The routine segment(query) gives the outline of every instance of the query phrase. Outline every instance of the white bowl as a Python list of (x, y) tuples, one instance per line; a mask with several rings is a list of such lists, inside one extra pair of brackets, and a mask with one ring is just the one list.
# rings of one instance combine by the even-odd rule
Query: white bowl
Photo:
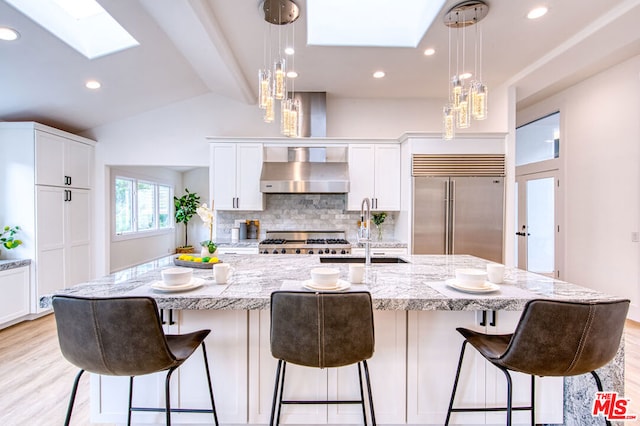
[(332, 288), (336, 286), (339, 278), (340, 270), (333, 268), (315, 268), (311, 270), (311, 276), (312, 282), (315, 287), (322, 288)]
[(186, 284), (190, 282), (192, 278), (193, 270), (190, 268), (177, 267), (173, 268), (168, 268), (161, 271), (162, 279), (165, 285), (170, 286), (174, 286)]
[(487, 271), (485, 270), (466, 268), (461, 269), (456, 269), (455, 274), (457, 283), (464, 286), (469, 287), (484, 287), (487, 279)]

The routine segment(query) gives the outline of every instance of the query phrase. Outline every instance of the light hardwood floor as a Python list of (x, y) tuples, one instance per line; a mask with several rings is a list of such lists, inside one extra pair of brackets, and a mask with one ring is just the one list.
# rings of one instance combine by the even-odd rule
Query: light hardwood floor
[[(0, 331), (0, 426), (15, 426), (32, 425), (43, 426), (63, 424), (70, 390), (77, 370), (62, 357), (58, 345), (53, 314), (36, 320), (24, 322)], [(640, 323), (628, 321), (625, 329), (626, 371), (625, 396), (631, 399), (629, 414), (640, 414)], [(88, 374), (85, 374), (80, 383), (71, 425), (89, 425), (89, 385)]]

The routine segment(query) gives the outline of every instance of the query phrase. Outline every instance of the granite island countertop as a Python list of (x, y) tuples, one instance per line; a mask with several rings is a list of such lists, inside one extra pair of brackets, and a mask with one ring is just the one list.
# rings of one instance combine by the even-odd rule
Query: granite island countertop
[[(521, 310), (527, 301), (534, 298), (580, 301), (612, 300), (620, 298), (580, 286), (513, 268), (506, 268), (505, 281), (496, 292), (481, 294), (464, 293), (448, 287), (444, 281), (454, 277), (456, 268), (484, 268), (488, 262), (482, 259), (465, 255), (408, 255), (400, 257), (409, 262), (404, 264), (374, 264), (366, 269), (364, 285), (353, 285), (352, 289), (370, 291), (376, 310)], [(161, 309), (261, 310), (269, 308), (270, 294), (275, 290), (295, 288), (296, 284), (302, 289), (301, 283), (310, 278), (310, 269), (323, 265), (338, 268), (342, 279), (347, 279), (349, 264), (329, 263), (320, 264), (319, 256), (301, 255), (271, 256), (238, 254), (221, 257), (222, 261), (232, 265), (234, 272), (229, 284), (219, 285), (214, 282), (211, 269), (194, 269), (194, 277), (205, 279), (205, 286), (190, 291), (171, 293), (160, 292), (151, 288), (150, 284), (161, 279), (161, 269), (172, 266), (175, 255), (169, 256), (59, 291), (55, 293), (94, 297), (135, 296), (149, 295), (155, 298)], [(52, 294), (40, 298), (40, 307), (50, 307)]]

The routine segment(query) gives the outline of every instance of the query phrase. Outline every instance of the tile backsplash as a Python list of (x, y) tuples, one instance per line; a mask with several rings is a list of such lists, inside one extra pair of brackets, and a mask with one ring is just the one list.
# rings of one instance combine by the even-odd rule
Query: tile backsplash
[[(345, 230), (348, 241), (355, 242), (357, 238), (358, 222), (360, 218), (360, 211), (346, 211), (347, 202), (346, 194), (265, 194), (265, 211), (218, 211), (216, 218), (216, 238), (222, 240), (231, 239), (231, 230), (234, 226), (236, 220), (260, 220), (260, 233), (259, 240), (264, 239), (266, 231), (283, 230)], [(393, 212), (388, 212), (387, 218), (384, 223), (384, 239), (393, 239), (394, 234), (395, 220)]]

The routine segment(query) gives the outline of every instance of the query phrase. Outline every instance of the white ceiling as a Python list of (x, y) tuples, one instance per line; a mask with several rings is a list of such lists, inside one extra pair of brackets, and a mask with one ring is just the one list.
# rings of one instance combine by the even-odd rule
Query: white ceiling
[[(22, 36), (15, 42), (0, 41), (0, 121), (31, 120), (78, 132), (172, 103), (211, 92), (246, 103), (255, 103), (257, 71), (263, 62), (263, 40), (266, 25), (256, 0), (98, 0), (139, 42), (140, 46), (89, 61), (6, 3), (0, 0), (0, 24), (16, 28)], [(525, 19), (528, 10), (540, 4), (540, 0), (488, 0), (490, 12), (482, 22), (485, 42), (483, 76), (490, 89), (505, 84), (516, 86), (519, 106), (527, 105), (625, 59), (640, 54), (640, 0), (542, 0), (549, 8), (549, 14), (535, 22)], [(441, 15), (458, 1), (448, 0), (443, 10), (416, 48), (326, 47), (305, 45), (306, 0), (297, 0), (302, 15), (296, 24), (296, 69), (300, 75), (295, 84), (296, 91), (325, 91), (331, 97), (384, 98), (445, 98), (448, 70), (448, 32)], [(103, 88), (93, 92), (84, 88), (84, 82), (92, 78), (100, 80)], [(387, 77), (377, 81), (370, 76), (377, 69), (385, 70)], [(435, 47), (437, 54), (426, 58), (422, 53), (426, 47)]]

